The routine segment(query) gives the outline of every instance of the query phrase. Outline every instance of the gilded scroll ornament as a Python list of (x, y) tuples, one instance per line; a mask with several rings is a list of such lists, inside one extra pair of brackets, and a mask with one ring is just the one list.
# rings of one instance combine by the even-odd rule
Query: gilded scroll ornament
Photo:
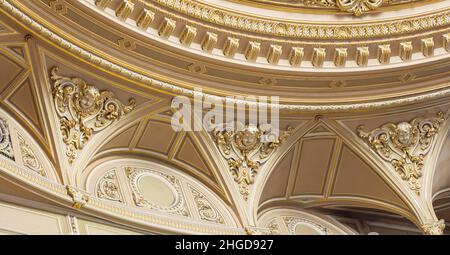
[(402, 122), (397, 124), (391, 123), (386, 124), (381, 127), (368, 132), (363, 132), (363, 125), (357, 128), (358, 135), (367, 142), (370, 147), (384, 160), (389, 162), (402, 179), (408, 182), (410, 188), (419, 195), (421, 186), (419, 179), (422, 175), (422, 171), (425, 157), (430, 150), (437, 134), (444, 119), (444, 114), (440, 111), (436, 117), (428, 118), (420, 117), (416, 118), (409, 122)]
[(272, 155), (279, 146), (285, 141), (292, 131), (292, 127), (278, 135), (273, 137), (273, 131), (269, 125), (244, 125), (241, 123), (237, 123), (237, 131), (215, 128), (212, 132), (212, 136), (222, 155), (228, 162), (229, 169), (239, 186), (239, 191), (246, 201), (250, 192), (248, 187), (253, 183), (261, 165), (267, 161), (270, 155)]
[(46, 177), (46, 173), (42, 165), (37, 158), (35, 154), (29, 145), (21, 135), (18, 135), (18, 137), (21, 153), (23, 164), (27, 167), (40, 175), (44, 177)]
[(424, 234), (429, 235), (443, 235), (443, 234), (445, 227), (445, 222), (444, 220), (440, 220), (435, 222), (423, 225), (423, 228)]
[(224, 224), (224, 220), (222, 216), (218, 211), (207, 199), (203, 194), (191, 187), (191, 191), (196, 205), (201, 219), (203, 220), (212, 222), (220, 224)]
[(108, 91), (101, 91), (94, 86), (86, 84), (85, 81), (79, 78), (69, 78), (58, 75), (58, 68), (56, 67), (51, 70), (51, 78), (54, 82), (53, 93), (56, 110), (60, 120), (61, 129), (64, 143), (66, 144), (66, 154), (69, 158), (69, 162), (73, 163), (77, 156), (77, 152), (83, 148), (94, 134), (106, 128), (126, 114), (130, 112), (135, 108), (136, 104), (134, 99), (130, 99), (128, 105), (125, 105), (118, 100), (112, 92)]
[(119, 186), (115, 170), (110, 170), (100, 179), (97, 185), (97, 197), (113, 201), (122, 202), (123, 202), (122, 195), (121, 195)]
[(11, 139), (7, 122), (4, 119), (0, 118), (0, 154), (12, 160), (15, 160), (14, 153), (12, 146)]

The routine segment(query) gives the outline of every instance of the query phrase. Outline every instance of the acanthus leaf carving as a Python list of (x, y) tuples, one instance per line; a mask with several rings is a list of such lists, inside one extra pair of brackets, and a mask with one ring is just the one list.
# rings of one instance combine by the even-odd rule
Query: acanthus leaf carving
[(418, 117), (409, 122), (402, 122), (397, 124), (391, 123), (386, 124), (369, 132), (363, 132), (363, 125), (357, 128), (358, 135), (367, 142), (370, 147), (384, 160), (389, 162), (402, 179), (408, 182), (410, 189), (420, 195), (420, 191), (421, 185), (419, 180), (423, 173), (424, 160), (431, 148), (437, 134), (444, 119), (444, 114), (440, 111), (436, 117), (430, 118)]
[(51, 71), (51, 78), (54, 82), (53, 91), (54, 100), (56, 109), (60, 122), (63, 141), (66, 145), (66, 153), (70, 163), (73, 163), (77, 156), (77, 152), (82, 149), (90, 139), (94, 133), (101, 131), (130, 112), (136, 107), (136, 103), (135, 99), (131, 98), (126, 106), (116, 98), (113, 92), (107, 91), (101, 91), (93, 85), (88, 85), (82, 78), (69, 78), (58, 75), (58, 67), (54, 67)]
[(220, 224), (224, 224), (225, 223), (222, 215), (218, 211), (207, 199), (204, 195), (195, 189), (191, 187), (190, 187), (193, 197), (199, 213), (201, 219), (204, 220)]
[(292, 131), (292, 127), (278, 135), (278, 130), (272, 130), (271, 125), (245, 125), (241, 123), (236, 123), (237, 131), (228, 129), (229, 125), (224, 125), (224, 128), (214, 128), (211, 134), (223, 157), (227, 160), (229, 169), (234, 179), (238, 183), (240, 193), (246, 201), (250, 193), (249, 186), (254, 183), (256, 175), (257, 175), (261, 165), (264, 164), (280, 145), (285, 141)]

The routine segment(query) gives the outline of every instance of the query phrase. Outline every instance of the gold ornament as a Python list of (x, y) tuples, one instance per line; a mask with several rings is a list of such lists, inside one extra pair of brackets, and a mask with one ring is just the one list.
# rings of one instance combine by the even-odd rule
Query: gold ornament
[(244, 125), (241, 123), (237, 123), (238, 131), (233, 131), (226, 129), (221, 129), (215, 128), (212, 132), (212, 136), (224, 158), (227, 159), (229, 168), (235, 180), (238, 184), (241, 195), (247, 200), (249, 193), (249, 185), (253, 184), (260, 167), (277, 148), (285, 141), (293, 129), (288, 127), (288, 131), (281, 132), (281, 135), (276, 135), (269, 125), (262, 125), (258, 126), (254, 125)]
[(108, 172), (99, 180), (97, 187), (97, 197), (110, 200), (119, 202), (123, 202), (119, 187), (117, 178), (115, 170), (112, 170)]
[(109, 91), (101, 91), (97, 88), (88, 84), (83, 80), (79, 78), (70, 78), (57, 75), (58, 68), (56, 67), (51, 70), (51, 78), (54, 82), (53, 93), (56, 110), (60, 120), (61, 129), (64, 143), (67, 145), (66, 154), (69, 158), (69, 162), (73, 163), (77, 155), (77, 151), (82, 150), (93, 134), (106, 128), (126, 114), (132, 111), (137, 104), (133, 98), (129, 99), (128, 105), (123, 104)]
[(409, 187), (419, 195), (421, 186), (419, 179), (422, 175), (422, 171), (425, 157), (429, 151), (444, 119), (444, 114), (440, 111), (435, 118), (426, 118), (420, 117), (408, 122), (402, 122), (397, 124), (389, 123), (382, 126), (369, 132), (362, 131), (363, 125), (357, 128), (358, 135), (367, 142), (376, 153), (384, 160), (390, 163), (403, 180), (408, 181)]

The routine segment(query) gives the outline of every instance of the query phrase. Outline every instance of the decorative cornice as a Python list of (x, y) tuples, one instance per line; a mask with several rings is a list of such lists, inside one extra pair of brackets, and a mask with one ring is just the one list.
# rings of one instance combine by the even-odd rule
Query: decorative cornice
[[(111, 62), (88, 51), (66, 40), (34, 20), (6, 0), (0, 0), (0, 7), (6, 12), (16, 18), (20, 22), (28, 26), (35, 33), (77, 56), (93, 64), (111, 72), (140, 83), (145, 84), (157, 90), (162, 90), (175, 95), (184, 95), (190, 97), (194, 97), (194, 91), (152, 78)], [(329, 104), (324, 105), (310, 104), (268, 104), (274, 109), (279, 109), (284, 111), (319, 112), (337, 112), (364, 111), (380, 109), (429, 101), (435, 99), (440, 99), (450, 95), (450, 88), (446, 88), (425, 93), (391, 99), (386, 99), (382, 101), (378, 101), (355, 103)], [(220, 100), (225, 101), (224, 97), (203, 93), (203, 96), (214, 101)], [(249, 102), (235, 99), (234, 102), (239, 105), (245, 104), (252, 105), (259, 104), (254, 102)]]
[(79, 190), (75, 187), (68, 185), (66, 187), (67, 193), (72, 199), (73, 202), (72, 207), (76, 209), (80, 209), (87, 204), (89, 200), (89, 196), (88, 194), (84, 194), (83, 192)]
[(63, 141), (66, 145), (66, 154), (70, 163), (74, 162), (77, 156), (77, 151), (81, 150), (94, 134), (106, 128), (126, 114), (132, 111), (136, 107), (136, 102), (132, 97), (127, 105), (122, 104), (111, 91), (101, 91), (94, 86), (88, 84), (80, 78), (69, 78), (58, 75), (58, 68), (56, 67), (51, 70), (51, 78), (54, 82), (53, 87), (53, 94), (56, 111), (60, 120), (60, 128), (62, 132)]
[(368, 132), (363, 132), (363, 125), (357, 128), (358, 135), (384, 160), (390, 164), (403, 180), (407, 181), (411, 190), (415, 191), (419, 196), (421, 187), (420, 180), (425, 158), (431, 149), (436, 136), (440, 129), (440, 127), (444, 120), (444, 114), (440, 111), (435, 118), (430, 118), (418, 117), (409, 122), (401, 122), (397, 124), (391, 123), (386, 124), (381, 127)]

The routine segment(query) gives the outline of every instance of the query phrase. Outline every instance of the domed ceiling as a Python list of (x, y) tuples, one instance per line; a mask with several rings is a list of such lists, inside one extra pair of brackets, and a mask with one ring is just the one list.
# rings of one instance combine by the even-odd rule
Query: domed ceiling
[[(85, 213), (144, 229), (170, 233), (214, 233), (235, 234), (252, 233), (252, 227), (262, 227), (273, 232), (273, 220), (287, 232), (296, 234), (298, 225), (305, 223), (293, 218), (292, 208), (299, 210), (352, 207), (379, 210), (400, 215), (414, 223), (425, 233), (440, 233), (442, 227), (433, 210), (433, 176), (450, 124), (449, 52), (450, 48), (450, 1), (312, 0), (308, 1), (256, 0), (237, 1), (215, 0), (38, 0), (32, 1), (0, 0), (0, 64), (5, 73), (0, 80), (0, 115), (8, 124), (1, 129), (9, 132), (14, 148), (29, 148), (13, 155), (9, 146), (0, 174), (21, 181), (43, 196), (53, 196), (53, 201), (75, 207)], [(254, 143), (270, 152), (252, 148), (251, 163), (257, 168), (250, 178), (234, 165), (242, 152), (236, 144), (240, 134), (200, 132), (177, 132), (173, 130), (171, 104), (175, 96), (195, 97), (194, 88), (201, 88), (203, 97), (224, 100), (226, 96), (280, 96), (280, 128), (286, 135), (280, 143), (266, 145), (255, 137), (255, 128), (248, 134)], [(88, 93), (84, 101), (100, 96), (104, 105), (112, 101), (119, 109), (111, 114), (80, 109), (75, 93)], [(161, 197), (154, 197), (146, 182), (161, 188)], [(41, 165), (18, 155), (29, 155), (34, 151)], [(39, 178), (23, 170), (38, 165)], [(274, 217), (271, 211), (280, 209), (286, 215)], [(236, 138), (226, 140), (228, 134)]]

